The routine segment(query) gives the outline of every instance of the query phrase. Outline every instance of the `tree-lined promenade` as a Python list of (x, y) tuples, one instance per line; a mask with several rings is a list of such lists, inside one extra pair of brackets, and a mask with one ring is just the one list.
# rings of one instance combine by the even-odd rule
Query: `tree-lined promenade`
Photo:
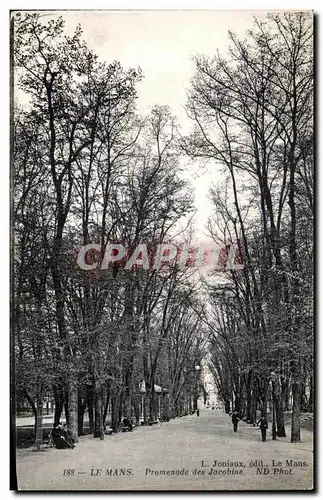
[[(35, 415), (35, 436), (37, 449), (41, 449), (44, 401), (49, 398), (55, 401), (55, 425), (60, 421), (63, 408), (74, 440), (82, 436), (84, 411), (89, 415), (90, 433), (103, 440), (107, 412), (111, 410), (110, 425), (116, 433), (125, 418), (138, 424), (142, 414), (145, 425), (159, 420), (168, 421), (197, 409), (197, 397), (207, 398), (199, 365), (209, 366), (226, 411), (235, 410), (253, 424), (258, 409), (265, 415), (270, 404), (277, 422), (277, 437), (285, 437), (284, 410), (292, 410), (291, 441), (300, 441), (300, 411), (313, 411), (314, 386), (313, 375), (313, 65), (311, 13), (269, 14), (265, 20), (257, 20), (244, 42), (230, 33), (231, 47), (228, 57), (195, 57), (195, 76), (187, 85), (187, 112), (193, 125), (190, 135), (183, 136), (178, 122), (168, 107), (155, 105), (147, 116), (140, 116), (135, 105), (143, 74), (139, 68), (124, 68), (121, 61), (101, 61), (82, 39), (81, 26), (70, 36), (66, 35), (62, 16), (49, 20), (31, 12), (12, 20), (13, 51), (15, 83), (21, 90), (13, 112), (13, 226), (14, 276), (12, 303), (14, 334), (13, 365), (15, 371), (16, 407), (27, 402)], [(194, 199), (187, 160), (221, 170), (223, 180), (209, 189), (214, 209), (207, 228), (214, 244), (224, 243), (224, 254), (219, 255), (221, 275), (200, 273), (194, 266), (180, 266), (177, 261), (162, 269), (137, 265), (127, 269), (115, 262), (112, 268), (102, 266), (107, 244), (120, 244), (131, 252), (144, 243), (148, 251), (166, 243), (194, 246)], [(95, 269), (83, 269), (76, 264), (79, 250), (94, 242), (102, 251), (86, 254), (87, 264), (96, 263)], [(238, 268), (226, 266), (232, 244), (238, 245)]]

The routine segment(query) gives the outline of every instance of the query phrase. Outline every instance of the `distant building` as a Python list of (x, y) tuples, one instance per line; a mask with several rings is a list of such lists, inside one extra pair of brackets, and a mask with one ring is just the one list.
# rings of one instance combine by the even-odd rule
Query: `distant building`
[(203, 381), (204, 387), (207, 393), (205, 405), (204, 404), (204, 398), (203, 398), (199, 400), (201, 406), (201, 404), (202, 404), (201, 408), (210, 409), (214, 408), (220, 404), (219, 400), (218, 399), (217, 390), (214, 383), (212, 374), (211, 373), (208, 369), (207, 367), (203, 367)]

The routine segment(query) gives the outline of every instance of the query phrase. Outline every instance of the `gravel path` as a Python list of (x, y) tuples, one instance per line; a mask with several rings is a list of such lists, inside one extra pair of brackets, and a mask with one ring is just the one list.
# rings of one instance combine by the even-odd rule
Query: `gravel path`
[[(313, 441), (312, 432), (303, 430), (301, 443), (289, 443), (289, 437), (272, 441), (269, 433), (267, 443), (261, 443), (260, 430), (240, 421), (238, 433), (233, 433), (230, 418), (221, 411), (202, 411), (199, 418), (195, 415), (173, 420), (150, 427), (141, 427), (130, 433), (122, 433), (106, 437), (103, 442), (90, 436), (81, 437), (74, 450), (46, 449), (38, 454), (31, 449), (17, 450), (17, 464), (18, 484), (19, 490), (222, 490), (286, 490), (290, 489), (303, 490), (312, 488), (312, 451)], [(291, 430), (287, 427), (288, 435)]]

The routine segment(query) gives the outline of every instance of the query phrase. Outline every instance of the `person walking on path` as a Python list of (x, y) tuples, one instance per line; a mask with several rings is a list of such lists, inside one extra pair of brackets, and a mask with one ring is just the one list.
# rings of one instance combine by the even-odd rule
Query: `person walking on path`
[(268, 425), (267, 418), (263, 416), (264, 417), (261, 417), (257, 424), (258, 425), (259, 425), (261, 431), (262, 441), (262, 442), (266, 442), (266, 434), (268, 427)]
[(199, 417), (199, 413), (200, 413), (198, 408), (196, 412), (197, 416), (198, 417)]
[(237, 432), (239, 419), (238, 412), (235, 410), (232, 415), (232, 419), (233, 427), (234, 432)]

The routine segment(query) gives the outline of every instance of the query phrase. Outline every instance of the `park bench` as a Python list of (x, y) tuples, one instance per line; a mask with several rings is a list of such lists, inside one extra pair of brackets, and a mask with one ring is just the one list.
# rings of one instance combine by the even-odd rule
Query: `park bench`
[(155, 420), (149, 420), (148, 424), (149, 426), (154, 425), (159, 423), (157, 419)]
[(134, 431), (132, 430), (136, 427), (135, 426), (134, 424), (131, 424), (131, 428), (128, 426), (123, 426), (121, 429), (122, 432), (129, 432)]

